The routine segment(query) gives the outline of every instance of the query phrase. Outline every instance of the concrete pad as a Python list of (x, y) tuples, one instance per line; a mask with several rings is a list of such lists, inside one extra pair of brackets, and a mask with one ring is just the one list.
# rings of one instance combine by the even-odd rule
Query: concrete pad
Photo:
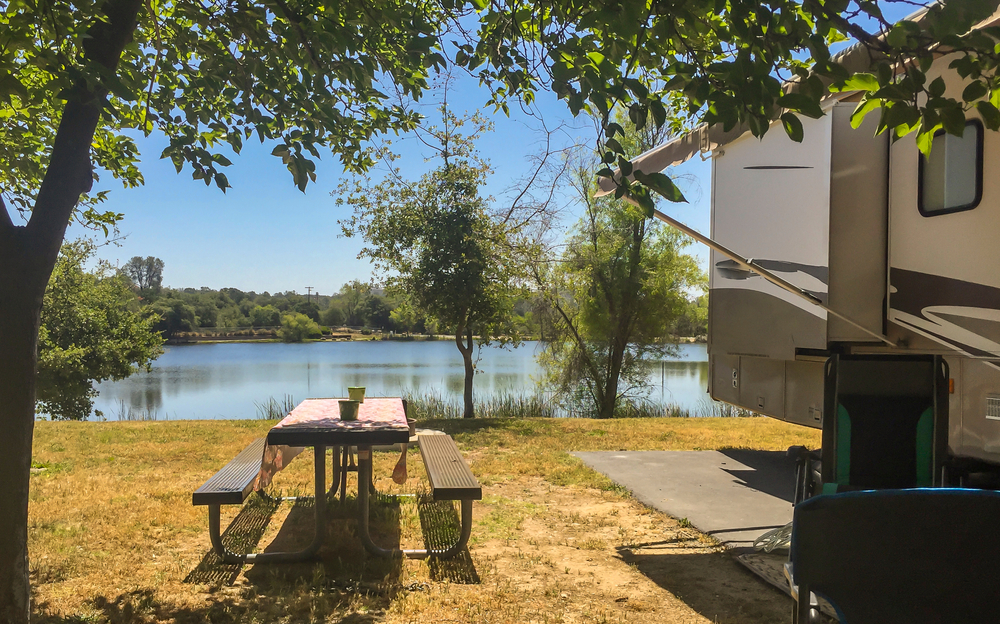
[(731, 547), (742, 548), (752, 546), (753, 540), (768, 530), (783, 526), (792, 520), (795, 461), (783, 451), (758, 451), (731, 449), (720, 451), (656, 451), (578, 452), (572, 454), (591, 467), (632, 492), (638, 500), (675, 518), (686, 518), (694, 527)]

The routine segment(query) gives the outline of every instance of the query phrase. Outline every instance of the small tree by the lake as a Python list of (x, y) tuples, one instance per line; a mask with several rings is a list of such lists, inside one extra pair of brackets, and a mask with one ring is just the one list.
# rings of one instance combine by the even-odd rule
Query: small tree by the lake
[[(489, 201), (480, 194), (491, 171), (488, 163), (475, 151), (475, 140), (491, 126), (478, 114), (459, 119), (443, 105), (441, 109), (442, 125), (428, 128), (426, 134), (443, 163), (415, 181), (404, 180), (395, 169), (382, 182), (372, 185), (365, 179), (341, 186), (337, 204), (353, 206), (353, 216), (340, 222), (346, 236), (360, 235), (367, 244), (359, 256), (370, 258), (386, 277), (387, 289), (405, 300), (407, 307), (435, 320), (441, 328), (450, 328), (464, 363), (464, 418), (474, 417), (473, 386), (475, 371), (474, 350), (477, 345), (517, 343), (521, 340), (514, 319), (514, 303), (524, 292), (523, 285), (527, 276), (520, 230), (490, 208)], [(467, 136), (458, 132), (464, 124), (474, 128)]]
[[(534, 265), (551, 333), (546, 337), (545, 350), (540, 356), (547, 375), (547, 381), (567, 408), (606, 419), (616, 415), (621, 400), (642, 397), (648, 382), (648, 361), (668, 355), (674, 347), (666, 340), (677, 321), (692, 305), (686, 293), (704, 283), (704, 277), (693, 257), (682, 252), (690, 241), (678, 232), (648, 219), (641, 210), (611, 196), (595, 198), (596, 178), (593, 168), (580, 164), (571, 179), (585, 214), (571, 230), (562, 252)], [(627, 130), (617, 138), (633, 157), (654, 146), (664, 135), (651, 127), (642, 132), (620, 116), (618, 120)]]
[(279, 337), (285, 342), (302, 342), (307, 339), (321, 337), (322, 333), (321, 327), (314, 321), (304, 314), (294, 312), (281, 316), (281, 328), (278, 332)]
[(138, 299), (126, 277), (116, 273), (107, 262), (98, 262), (95, 270), (87, 271), (84, 266), (93, 259), (96, 244), (84, 239), (63, 244), (43, 299), (38, 346), (38, 369), (36, 402), (39, 409), (54, 419), (83, 420), (90, 416), (96, 391), (93, 383), (109, 380), (122, 380), (138, 370), (148, 370), (152, 361), (162, 353), (162, 339), (155, 326), (160, 317), (139, 308)]

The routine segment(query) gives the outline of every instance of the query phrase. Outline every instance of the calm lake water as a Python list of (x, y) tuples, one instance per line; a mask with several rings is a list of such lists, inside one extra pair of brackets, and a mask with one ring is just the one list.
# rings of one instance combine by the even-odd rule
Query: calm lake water
[[(322, 342), (301, 344), (255, 343), (185, 345), (168, 347), (149, 373), (140, 373), (122, 381), (99, 384), (95, 408), (103, 412), (105, 418), (113, 420), (129, 409), (153, 414), (159, 419), (240, 419), (257, 417), (257, 404), (290, 395), (296, 403), (306, 398), (346, 396), (348, 386), (366, 386), (368, 396), (390, 396), (431, 394), (460, 403), (464, 385), (464, 370), (460, 354), (452, 341), (420, 342), (375, 341), (371, 342)], [(655, 363), (650, 369), (651, 400), (699, 411), (708, 403), (706, 346), (702, 344), (680, 345), (678, 358)], [(542, 373), (534, 358), (540, 343), (528, 342), (515, 349), (486, 348), (482, 351), (475, 380), (475, 397), (482, 398), (502, 394), (536, 394)]]

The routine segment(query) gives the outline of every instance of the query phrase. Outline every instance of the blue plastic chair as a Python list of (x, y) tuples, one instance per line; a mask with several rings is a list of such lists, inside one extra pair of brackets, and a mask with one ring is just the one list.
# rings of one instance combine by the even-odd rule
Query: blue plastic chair
[(796, 603), (793, 618), (795, 624), (811, 623), (817, 615), (816, 597), (822, 597), (833, 605), (842, 624), (963, 624), (1000, 622), (1000, 492), (968, 489), (930, 488), (920, 489), (864, 491), (822, 495), (808, 499), (795, 507), (789, 561), (785, 569)]

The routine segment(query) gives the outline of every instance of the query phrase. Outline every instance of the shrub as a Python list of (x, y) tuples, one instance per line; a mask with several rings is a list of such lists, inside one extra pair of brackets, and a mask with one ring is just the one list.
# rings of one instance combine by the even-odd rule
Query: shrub
[(306, 315), (299, 313), (290, 313), (281, 317), (282, 328), (278, 332), (280, 338), (285, 342), (301, 342), (307, 338), (317, 338), (322, 335), (320, 326)]

